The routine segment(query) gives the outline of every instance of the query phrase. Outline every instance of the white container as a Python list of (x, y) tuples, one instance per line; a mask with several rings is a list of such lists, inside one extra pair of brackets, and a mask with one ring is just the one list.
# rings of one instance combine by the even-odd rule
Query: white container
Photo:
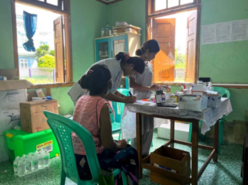
[(183, 109), (187, 110), (196, 111), (200, 112), (206, 109), (208, 105), (208, 97), (206, 95), (202, 96), (192, 95), (184, 95), (179, 97), (179, 101), (178, 105), (179, 109)]
[[(175, 122), (175, 138), (176, 140), (187, 141), (188, 143), (189, 135), (189, 130), (190, 124), (186, 124), (177, 122)], [(162, 124), (159, 128), (158, 126), (158, 130), (157, 133), (159, 138), (170, 139), (170, 123), (168, 124)]]
[(208, 95), (208, 107), (215, 108), (216, 108), (220, 107), (221, 103), (221, 95), (217, 94), (218, 95)]

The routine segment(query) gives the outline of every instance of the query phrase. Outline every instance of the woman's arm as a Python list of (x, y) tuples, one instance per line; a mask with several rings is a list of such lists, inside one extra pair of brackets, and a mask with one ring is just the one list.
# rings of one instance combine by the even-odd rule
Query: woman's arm
[(101, 111), (100, 118), (100, 125), (101, 123), (100, 130), (100, 135), (101, 143), (104, 148), (109, 151), (116, 151), (120, 149), (126, 148), (127, 144), (125, 140), (123, 140), (116, 142), (113, 140), (112, 133), (112, 128), (110, 119), (109, 108), (107, 105), (104, 105)]
[(132, 77), (130, 77), (130, 87), (136, 89), (143, 91), (148, 91), (155, 90), (159, 89), (159, 86), (155, 85), (153, 85), (150, 87), (143, 86), (135, 82), (135, 79)]
[(122, 97), (118, 95), (111, 93), (107, 94), (104, 98), (108, 99), (108, 100), (116, 102), (129, 103), (134, 103), (136, 101), (136, 97), (134, 96), (126, 96)]

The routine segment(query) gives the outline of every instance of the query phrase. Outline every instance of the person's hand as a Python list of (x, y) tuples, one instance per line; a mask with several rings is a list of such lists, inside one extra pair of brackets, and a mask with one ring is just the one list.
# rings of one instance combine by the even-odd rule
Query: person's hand
[(153, 84), (150, 88), (150, 90), (155, 91), (161, 88), (160, 87), (160, 86), (154, 84), (154, 86)]
[(136, 102), (136, 97), (134, 96), (126, 96), (124, 101), (126, 102), (124, 103), (132, 103)]
[(125, 149), (127, 146), (127, 141), (125, 139), (117, 141), (120, 149)]

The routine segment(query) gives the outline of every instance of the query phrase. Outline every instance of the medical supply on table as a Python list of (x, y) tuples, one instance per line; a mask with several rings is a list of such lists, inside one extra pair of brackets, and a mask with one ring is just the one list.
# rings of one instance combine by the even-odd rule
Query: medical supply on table
[(208, 105), (208, 98), (205, 93), (204, 95), (183, 95), (179, 97), (179, 101), (178, 105), (179, 109), (182, 109), (196, 111), (202, 111), (206, 109)]

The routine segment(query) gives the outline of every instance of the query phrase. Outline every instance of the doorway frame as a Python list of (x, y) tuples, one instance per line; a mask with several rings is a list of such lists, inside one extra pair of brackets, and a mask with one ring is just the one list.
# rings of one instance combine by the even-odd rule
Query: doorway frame
[(199, 77), (199, 69), (200, 49), (200, 38), (201, 18), (201, 0), (194, 0), (194, 3), (188, 4), (188, 5), (173, 7), (175, 8), (171, 8), (156, 12), (154, 10), (155, 0), (146, 0), (146, 40), (149, 40), (151, 37), (151, 20), (155, 18), (162, 17), (174, 14), (181, 13), (187, 11), (196, 10), (197, 12), (197, 22), (196, 45), (195, 65), (195, 78), (194, 82), (191, 83), (187, 82), (165, 82), (166, 84), (177, 85), (188, 84), (192, 84), (197, 82)]

